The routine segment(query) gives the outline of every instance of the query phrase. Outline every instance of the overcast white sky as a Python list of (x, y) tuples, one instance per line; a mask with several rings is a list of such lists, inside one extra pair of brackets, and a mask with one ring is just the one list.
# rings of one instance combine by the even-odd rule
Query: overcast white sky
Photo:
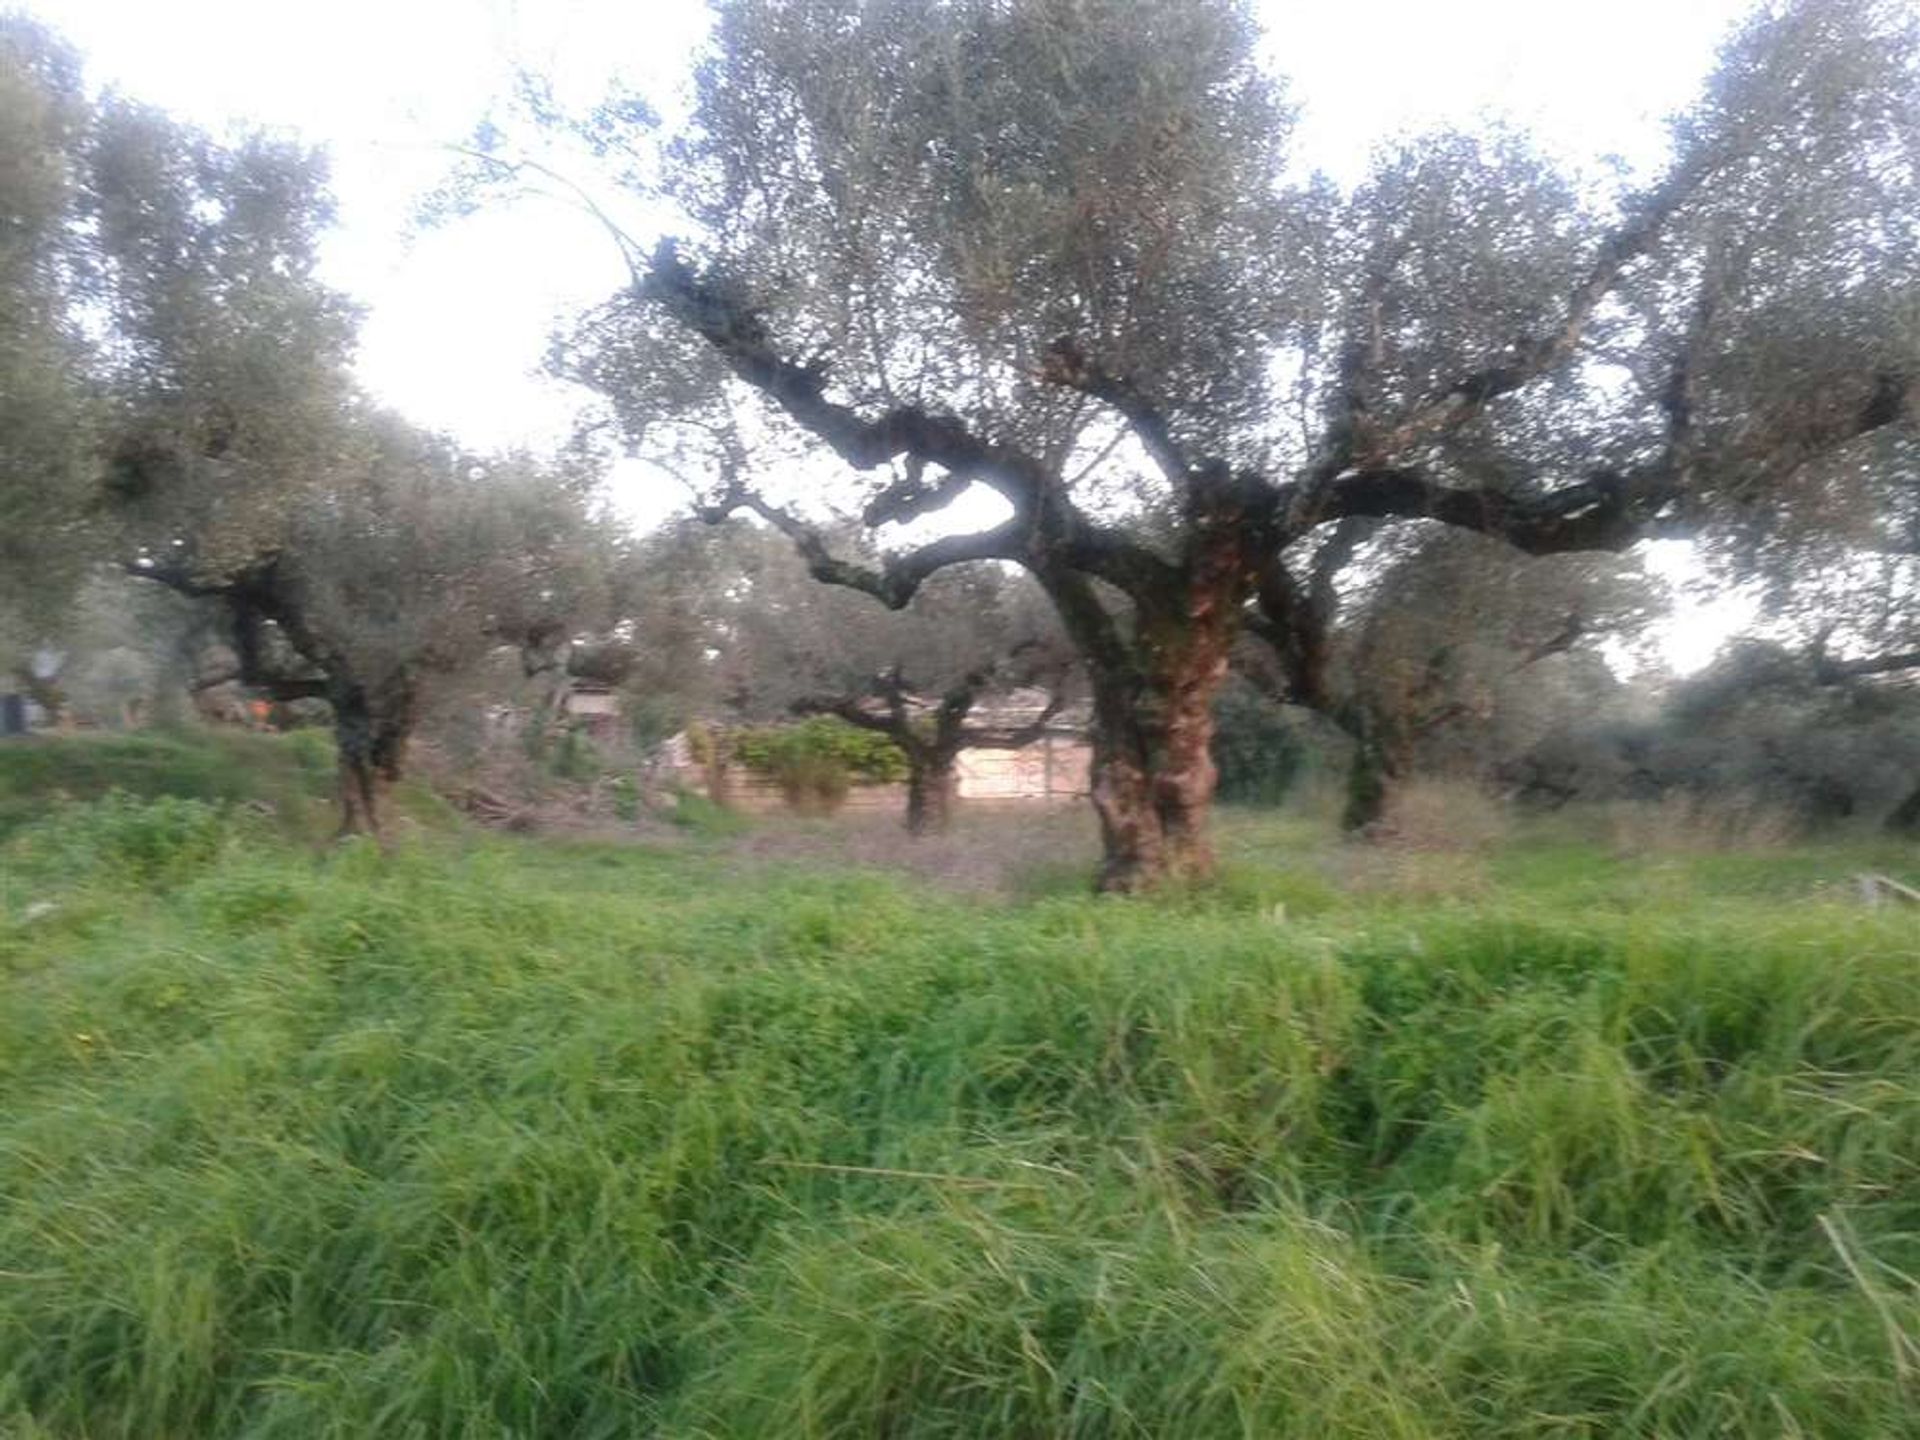
[[(566, 97), (589, 101), (617, 75), (671, 110), (706, 31), (705, 8), (694, 0), (23, 0), (86, 55), (90, 78), (209, 127), (266, 126), (330, 147), (342, 223), (326, 254), (328, 277), (368, 307), (359, 369), (371, 390), (415, 419), (479, 446), (545, 442), (562, 433), (577, 399), (536, 373), (554, 320), (617, 287), (623, 276), (611, 247), (583, 221), (552, 208), (482, 216), (419, 237), (408, 232), (411, 204), (519, 67), (550, 75)], [(1639, 169), (1660, 163), (1663, 116), (1686, 102), (1711, 64), (1716, 43), (1749, 0), (1490, 0), (1448, 6), (1425, 0), (1263, 0), (1271, 64), (1289, 76), (1304, 113), (1296, 149), (1304, 164), (1352, 180), (1373, 146), (1401, 131), (1493, 115), (1531, 130), (1548, 148), (1585, 167), (1617, 157)], [(641, 523), (679, 497), (628, 476), (623, 505)], [(1683, 627), (1711, 650), (1727, 621), (1704, 615)]]

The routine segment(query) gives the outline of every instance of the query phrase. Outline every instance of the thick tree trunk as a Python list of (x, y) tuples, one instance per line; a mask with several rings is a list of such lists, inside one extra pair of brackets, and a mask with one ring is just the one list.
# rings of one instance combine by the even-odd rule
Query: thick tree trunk
[(380, 790), (374, 755), (375, 724), (363, 693), (357, 687), (333, 698), (340, 815), (339, 838), (362, 833), (381, 837)]
[(908, 780), (907, 831), (914, 836), (942, 833), (950, 828), (954, 803), (957, 794), (956, 755), (950, 751), (929, 751), (920, 752), (909, 751), (910, 771)]
[(1215, 723), (1212, 706), (1228, 672), (1230, 653), (1254, 576), (1239, 548), (1240, 538), (1227, 527), (1217, 548), (1202, 552), (1172, 613), (1141, 616), (1138, 650), (1145, 662), (1143, 679), (1096, 675), (1093, 800), (1101, 820), (1104, 855), (1099, 888), (1126, 893), (1152, 888), (1168, 880), (1205, 880), (1214, 867), (1208, 825), (1218, 773), (1211, 751)]
[(1154, 796), (1148, 740), (1137, 700), (1120, 685), (1105, 684), (1096, 676), (1092, 760), (1091, 800), (1099, 817), (1103, 852), (1097, 887), (1107, 893), (1131, 893), (1154, 887), (1166, 874), (1164, 826)]
[(388, 791), (401, 777), (415, 713), (413, 686), (408, 681), (396, 680), (374, 696), (359, 684), (337, 685), (331, 697), (338, 762), (338, 793), (341, 812), (340, 837), (364, 832), (383, 840), (383, 802)]
[(1203, 880), (1211, 874), (1214, 858), (1208, 829), (1218, 772), (1211, 753), (1214, 724), (1212, 704), (1224, 676), (1224, 664), (1185, 667), (1177, 681), (1159, 684), (1138, 702), (1105, 709), (1096, 703), (1093, 761), (1092, 798), (1101, 823), (1103, 860), (1098, 887), (1104, 891), (1128, 893), (1152, 888), (1169, 879)]
[(336, 837), (341, 838), (363, 833), (381, 837), (379, 784), (372, 767), (363, 760), (353, 758), (343, 751), (338, 760), (338, 801), (342, 817)]
[(1339, 719), (1343, 729), (1354, 739), (1354, 750), (1349, 769), (1347, 799), (1342, 825), (1349, 833), (1358, 834), (1386, 821), (1397, 791), (1414, 770), (1415, 749), (1404, 728), (1362, 706), (1348, 709)]
[(1375, 724), (1364, 710), (1346, 720), (1344, 727), (1355, 742), (1348, 772), (1347, 795), (1342, 821), (1344, 829), (1351, 833), (1360, 832), (1384, 820), (1395, 770), (1386, 748), (1381, 742)]
[(1211, 753), (1215, 725), (1213, 704), (1227, 673), (1229, 639), (1203, 634), (1175, 673), (1163, 678), (1159, 742), (1154, 774), (1154, 802), (1161, 820), (1166, 871), (1177, 878), (1205, 878), (1211, 874), (1214, 859), (1207, 827), (1219, 774)]

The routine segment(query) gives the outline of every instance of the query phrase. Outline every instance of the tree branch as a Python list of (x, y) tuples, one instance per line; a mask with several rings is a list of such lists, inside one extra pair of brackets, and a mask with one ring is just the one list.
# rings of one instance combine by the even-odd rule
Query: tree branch
[(1356, 516), (1434, 520), (1496, 537), (1527, 553), (1539, 555), (1586, 550), (1621, 551), (1656, 529), (1659, 511), (1676, 493), (1665, 465), (1643, 472), (1600, 471), (1580, 482), (1534, 497), (1442, 484), (1409, 467), (1386, 467), (1356, 471), (1337, 478), (1320, 500), (1316, 521)]
[(1057, 687), (1050, 692), (1041, 712), (1034, 720), (1022, 726), (997, 730), (990, 727), (976, 727), (965, 731), (965, 744), (992, 748), (1019, 749), (1043, 739), (1066, 702), (1064, 690)]
[(1255, 607), (1245, 619), (1250, 631), (1268, 644), (1281, 664), (1290, 702), (1323, 713), (1331, 713), (1336, 703), (1331, 691), (1332, 630), (1337, 610), (1337, 576), (1376, 527), (1369, 516), (1348, 516), (1335, 525), (1314, 555), (1307, 583), (1297, 580), (1277, 555), (1260, 578)]
[(1167, 479), (1177, 484), (1188, 480), (1193, 468), (1181, 446), (1174, 440), (1167, 417), (1131, 379), (1114, 374), (1086, 356), (1070, 336), (1059, 336), (1048, 346), (1037, 374), (1043, 382), (1068, 388), (1104, 402), (1124, 417), (1140, 442)]
[[(945, 690), (937, 704), (930, 708), (933, 730), (931, 741), (914, 727), (909, 694), (899, 665), (877, 676), (859, 695), (811, 696), (795, 701), (792, 708), (796, 714), (830, 714), (869, 731), (887, 734), (909, 752), (952, 753), (970, 746), (1020, 748), (1043, 737), (1065, 703), (1065, 665), (1061, 665), (1039, 716), (1024, 726), (1003, 728), (966, 726), (966, 721), (981, 692), (1003, 677), (1007, 663), (1040, 644), (1030, 639), (1014, 646), (1004, 657), (977, 665)], [(885, 714), (870, 708), (876, 700), (886, 706)]]
[(532, 173), (562, 188), (571, 198), (571, 202), (600, 226), (616, 247), (633, 283), (638, 286), (644, 279), (637, 260), (641, 246), (619, 226), (582, 186), (554, 168), (525, 156), (510, 161), (471, 146), (452, 145), (447, 147), (452, 152), (489, 169), (498, 180), (513, 180), (523, 172)]
[[(776, 512), (743, 488), (731, 484), (723, 503), (730, 509), (751, 508), (796, 540), (818, 579), (866, 590), (898, 609), (927, 575), (944, 566), (982, 558), (1013, 559), (1038, 567), (1056, 558), (1136, 595), (1171, 581), (1176, 568), (1119, 532), (1091, 523), (1072, 506), (1048, 466), (1018, 447), (981, 438), (962, 421), (914, 406), (897, 406), (872, 419), (825, 396), (826, 376), (818, 367), (794, 363), (776, 354), (762, 319), (687, 267), (670, 240), (663, 240), (654, 252), (642, 291), (714, 347), (734, 374), (758, 390), (855, 469), (870, 470), (904, 456), (910, 463), (908, 477), (885, 488), (868, 508), (867, 524), (917, 517), (944, 503), (973, 481), (984, 483), (1007, 499), (1015, 512), (1009, 521), (977, 536), (937, 541), (888, 566), (885, 577), (834, 560), (809, 526)], [(929, 464), (948, 473), (930, 486), (920, 476)]]
[(1591, 628), (1578, 606), (1571, 609), (1555, 633), (1532, 646), (1509, 670), (1508, 674), (1516, 674), (1555, 655), (1564, 653), (1591, 633)]
[(1399, 424), (1362, 435), (1356, 452), (1370, 466), (1405, 451), (1409, 446), (1454, 428), (1480, 412), (1490, 401), (1519, 390), (1562, 366), (1574, 355), (1596, 310), (1620, 279), (1629, 264), (1649, 252), (1667, 223), (1718, 166), (1718, 159), (1707, 155), (1677, 168), (1653, 191), (1644, 197), (1634, 213), (1602, 242), (1590, 269), (1569, 297), (1565, 316), (1555, 329), (1517, 343), (1508, 359), (1463, 374), (1415, 406)]
[(935, 415), (916, 405), (894, 407), (872, 420), (825, 396), (826, 375), (819, 367), (798, 364), (777, 354), (761, 317), (694, 273), (668, 238), (654, 249), (640, 293), (661, 303), (672, 317), (710, 343), (734, 374), (762, 393), (856, 469), (871, 470), (903, 455), (944, 467), (956, 477), (990, 484), (1023, 513), (1032, 511), (1048, 478), (1041, 463), (1017, 447), (981, 438), (957, 418)]
[[(281, 702), (305, 699), (332, 699), (333, 690), (328, 677), (344, 671), (337, 658), (319, 642), (288, 595), (280, 576), (281, 556), (274, 552), (222, 580), (204, 580), (183, 564), (127, 562), (121, 567), (130, 575), (154, 581), (188, 598), (219, 600), (231, 622), (237, 668), (232, 678)], [(277, 667), (263, 644), (262, 626), (273, 622), (295, 654), (318, 674), (292, 674)]]
[(888, 523), (907, 523), (943, 509), (974, 483), (971, 477), (948, 471), (929, 484), (925, 479), (926, 462), (916, 455), (908, 455), (904, 468), (906, 474), (883, 489), (868, 502), (862, 513), (862, 520), (869, 528)]
[(1770, 448), (1786, 457), (1781, 472), (1783, 479), (1829, 452), (1876, 431), (1920, 419), (1920, 375), (1892, 369), (1882, 369), (1871, 375), (1864, 396), (1855, 408), (1835, 407), (1824, 415), (1800, 425), (1796, 432), (1780, 437), (1786, 443)]
[(864, 692), (856, 696), (806, 696), (792, 702), (790, 708), (795, 715), (831, 715), (857, 727), (877, 733), (893, 735), (896, 730), (890, 715), (880, 715), (863, 708), (863, 702), (873, 699), (870, 693)]
[(1815, 677), (1820, 683), (1831, 684), (1866, 676), (1892, 674), (1911, 669), (1920, 669), (1920, 650), (1912, 650), (1836, 661), (1821, 654), (1815, 661)]
[(1021, 558), (1025, 551), (1026, 529), (1011, 520), (985, 531), (943, 536), (886, 560), (881, 568), (860, 565), (835, 556), (822, 530), (790, 512), (769, 502), (735, 478), (714, 502), (696, 505), (696, 515), (708, 524), (718, 524), (742, 508), (757, 515), (792, 541), (814, 579), (870, 594), (892, 609), (904, 609), (927, 578), (944, 567), (975, 560)]

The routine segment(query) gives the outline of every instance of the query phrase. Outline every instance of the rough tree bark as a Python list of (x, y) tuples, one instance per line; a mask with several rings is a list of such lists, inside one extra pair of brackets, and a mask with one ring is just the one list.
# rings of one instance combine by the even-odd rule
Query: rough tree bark
[(407, 748), (415, 724), (417, 694), (410, 677), (400, 676), (383, 686), (369, 687), (350, 680), (330, 683), (327, 690), (333, 711), (339, 777), (340, 837), (363, 832), (384, 839), (383, 818), (388, 795), (402, 776)]
[(1102, 889), (1124, 893), (1151, 887), (1164, 880), (1203, 878), (1214, 862), (1207, 828), (1218, 774), (1212, 755), (1214, 702), (1222, 686), (1258, 569), (1230, 508), (1208, 525), (1213, 543), (1197, 547), (1183, 574), (1136, 615), (1136, 658), (1091, 663), (1094, 697), (1093, 798), (1103, 835)]
[(1342, 726), (1353, 740), (1341, 826), (1351, 835), (1361, 834), (1384, 820), (1393, 788), (1401, 777), (1389, 747), (1382, 743), (1378, 726), (1364, 705), (1352, 708)]
[(950, 828), (958, 789), (956, 772), (957, 750), (942, 751), (930, 747), (917, 757), (910, 752), (907, 807), (905, 823), (909, 834), (916, 836), (943, 833)]

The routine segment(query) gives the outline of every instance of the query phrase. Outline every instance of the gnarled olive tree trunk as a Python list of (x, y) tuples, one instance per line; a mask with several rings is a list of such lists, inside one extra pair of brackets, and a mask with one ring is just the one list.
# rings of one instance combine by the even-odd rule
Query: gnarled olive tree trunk
[(417, 694), (410, 676), (393, 676), (383, 684), (371, 687), (347, 678), (329, 684), (338, 762), (338, 797), (341, 814), (339, 836), (364, 833), (383, 839), (383, 814), (388, 793), (402, 775), (407, 748), (416, 720)]
[(1133, 641), (1120, 656), (1104, 645), (1088, 646), (1094, 693), (1092, 800), (1100, 819), (1103, 853), (1098, 885), (1103, 891), (1125, 893), (1151, 889), (1169, 880), (1205, 879), (1214, 868), (1209, 823), (1219, 773), (1212, 755), (1215, 700), (1227, 676), (1230, 654), (1255, 577), (1244, 540), (1230, 514), (1219, 517), (1211, 543), (1199, 546), (1174, 587), (1137, 611)]
[(917, 745), (905, 748), (909, 764), (906, 828), (911, 835), (920, 836), (945, 832), (951, 826), (955, 801), (958, 793), (956, 765), (958, 746)]
[(1349, 833), (1364, 832), (1385, 819), (1393, 790), (1405, 770), (1397, 749), (1384, 739), (1380, 722), (1364, 704), (1354, 704), (1341, 710), (1337, 721), (1353, 741), (1342, 824)]
[(1204, 879), (1212, 872), (1213, 858), (1209, 825), (1218, 772), (1211, 751), (1214, 729), (1213, 702), (1226, 675), (1225, 651), (1208, 646), (1200, 653), (1182, 652), (1141, 683), (1095, 684), (1092, 779), (1092, 800), (1100, 820), (1103, 850), (1099, 887), (1105, 891), (1126, 893), (1153, 888), (1167, 879)]

